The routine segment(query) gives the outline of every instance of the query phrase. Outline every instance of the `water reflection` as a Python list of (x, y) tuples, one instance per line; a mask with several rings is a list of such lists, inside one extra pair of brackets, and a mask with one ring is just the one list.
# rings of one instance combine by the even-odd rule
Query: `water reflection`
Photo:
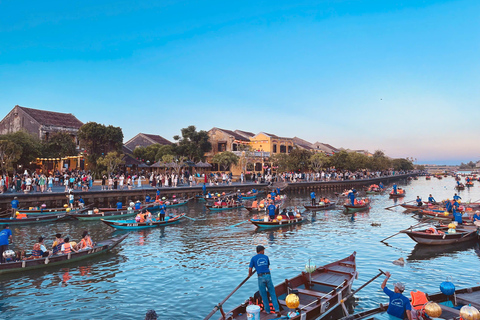
[(408, 262), (409, 261), (430, 260), (446, 256), (455, 256), (456, 254), (470, 250), (474, 248), (479, 245), (472, 242), (468, 243), (463, 243), (446, 245), (436, 246), (432, 246), (417, 244), (415, 246), (407, 258)]

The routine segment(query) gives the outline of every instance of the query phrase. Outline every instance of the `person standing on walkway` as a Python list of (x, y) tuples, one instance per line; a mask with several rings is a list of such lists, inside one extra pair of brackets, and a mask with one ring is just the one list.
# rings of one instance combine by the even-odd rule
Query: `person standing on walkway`
[(406, 317), (410, 320), (412, 320), (411, 310), (412, 308), (409, 299), (402, 294), (405, 289), (405, 285), (400, 282), (394, 283), (394, 291), (389, 290), (386, 286), (387, 282), (391, 275), (389, 272), (385, 272), (386, 277), (381, 285), (383, 292), (388, 296), (390, 300), (387, 311), (388, 314), (396, 319), (402, 319), (402, 320)]
[(1, 263), (5, 263), (5, 259), (3, 255), (3, 254), (8, 248), (9, 242), (9, 238), (13, 243), (13, 236), (8, 224), (7, 224), (3, 226), (5, 227), (4, 228), (0, 233), (0, 261)]
[(316, 195), (314, 191), (313, 190), (310, 194), (311, 198), (311, 205), (314, 206), (316, 205)]
[(256, 270), (258, 278), (258, 284), (259, 290), (263, 303), (265, 312), (270, 315), (270, 306), (267, 294), (267, 288), (277, 317), (281, 316), (279, 304), (276, 296), (275, 289), (272, 281), (269, 267), (270, 263), (268, 256), (265, 255), (265, 248), (260, 245), (256, 247), (257, 255), (253, 256), (250, 262), (249, 269), (249, 276), (253, 275), (253, 267)]

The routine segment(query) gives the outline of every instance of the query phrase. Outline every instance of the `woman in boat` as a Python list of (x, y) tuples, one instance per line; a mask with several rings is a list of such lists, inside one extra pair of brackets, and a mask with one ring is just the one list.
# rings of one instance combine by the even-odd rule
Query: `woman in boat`
[(92, 240), (88, 232), (88, 231), (85, 230), (82, 235), (82, 238), (78, 246), (78, 250), (87, 249), (93, 248), (94, 245)]
[(75, 249), (76, 245), (72, 245), (72, 244), (70, 241), (69, 237), (66, 237), (64, 240), (64, 242), (61, 247), (61, 250), (62, 254), (67, 254), (73, 251), (77, 253), (78, 251)]
[(39, 258), (46, 257), (50, 256), (52, 253), (46, 249), (45, 245), (44, 244), (44, 239), (41, 235), (38, 239), (38, 242), (34, 244), (30, 258), (31, 259), (35, 259)]
[(60, 233), (58, 233), (54, 236), (56, 236), (56, 240), (54, 241), (52, 246), (53, 252), (54, 255), (60, 253), (61, 251), (62, 244), (64, 243), (64, 239), (62, 238)]

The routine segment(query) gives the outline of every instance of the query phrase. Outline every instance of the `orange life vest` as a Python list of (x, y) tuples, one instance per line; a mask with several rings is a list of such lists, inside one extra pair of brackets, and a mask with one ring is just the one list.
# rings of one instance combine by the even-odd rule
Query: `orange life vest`
[(71, 252), (71, 247), (70, 243), (64, 243), (63, 246), (64, 246), (64, 250), (63, 253), (67, 254)]
[(252, 202), (252, 208), (257, 208), (258, 204), (256, 200)]
[(82, 249), (88, 247), (93, 247), (93, 245), (91, 239), (88, 237), (87, 239), (86, 237), (82, 239), (80, 243), (80, 246)]
[(412, 300), (411, 304), (414, 309), (417, 310), (421, 310), (428, 301), (428, 300), (425, 293), (422, 292), (417, 290), (416, 292), (411, 291), (410, 293)]

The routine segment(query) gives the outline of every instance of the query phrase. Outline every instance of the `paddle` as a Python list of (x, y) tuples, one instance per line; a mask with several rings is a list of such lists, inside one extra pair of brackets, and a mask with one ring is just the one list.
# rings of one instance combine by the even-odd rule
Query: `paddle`
[(395, 234), (384, 239), (379, 242), (384, 242), (384, 241), (393, 237), (401, 233), (403, 232), (401, 231), (405, 231), (412, 228), (425, 223), (429, 221), (434, 219), (435, 218), (432, 218), (428, 219), (417, 224), (409, 227), (409, 228), (402, 230), (399, 232), (395, 233)]
[(189, 219), (193, 221), (196, 221), (196, 219), (189, 217), (185, 215), (184, 217)]
[(350, 315), (349, 314), (344, 304), (345, 300), (346, 301), (352, 296), (362, 289), (375, 280), (380, 276), (383, 274), (386, 274), (381, 270), (379, 268), (380, 273), (375, 276), (371, 279), (365, 283), (356, 290), (354, 290), (348, 295), (340, 300), (340, 301), (337, 305), (331, 308), (321, 315), (323, 319), (327, 314), (335, 309), (338, 305), (339, 304), (341, 304), (344, 312), (346, 315)]
[(222, 310), (222, 306), (238, 289), (245, 283), (246, 283), (251, 276), (256, 273), (256, 270), (254, 270), (252, 274), (248, 276), (231, 292), (223, 301), (216, 305), (212, 311), (203, 319), (206, 320), (210, 319), (212, 315), (216, 313), (217, 310)]
[(398, 204), (390, 207), (384, 208), (387, 209), (388, 209), (399, 206), (403, 204), (410, 203), (415, 201), (417, 200), (413, 200), (411, 201), (404, 202), (400, 204)]
[(249, 222), (249, 220), (244, 220), (246, 221), (243, 221), (239, 223), (235, 224), (229, 227), (231, 228), (235, 227), (244, 223)]

